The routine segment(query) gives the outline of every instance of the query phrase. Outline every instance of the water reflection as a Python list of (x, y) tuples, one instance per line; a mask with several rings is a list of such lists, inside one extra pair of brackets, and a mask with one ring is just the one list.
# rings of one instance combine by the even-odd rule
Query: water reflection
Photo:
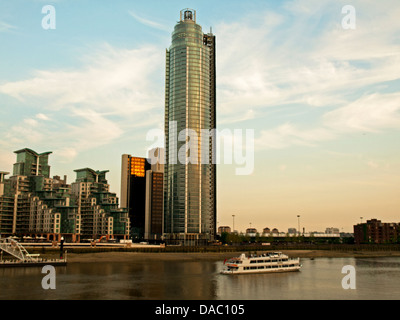
[(149, 262), (125, 263), (109, 263), (94, 267), (92, 263), (80, 264), (72, 264), (68, 267), (68, 272), (61, 277), (59, 288), (63, 288), (66, 292), (74, 293), (68, 295), (74, 299), (154, 299), (158, 300), (163, 299), (192, 299), (211, 300), (216, 298), (215, 282), (209, 280), (216, 272), (214, 263), (204, 262), (185, 262), (181, 263), (168, 261), (161, 261), (159, 262), (151, 261)]

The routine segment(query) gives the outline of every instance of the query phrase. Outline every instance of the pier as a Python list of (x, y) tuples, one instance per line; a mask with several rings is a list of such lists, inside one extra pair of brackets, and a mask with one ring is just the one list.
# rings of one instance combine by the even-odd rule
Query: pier
[[(49, 259), (41, 258), (39, 254), (31, 254), (18, 242), (10, 237), (8, 238), (0, 238), (0, 248), (1, 252), (0, 261), (0, 268), (5, 267), (37, 267), (47, 265), (59, 266), (63, 266), (67, 265), (67, 258), (65, 253), (64, 258), (60, 259)], [(13, 259), (3, 260), (3, 251), (15, 258)]]

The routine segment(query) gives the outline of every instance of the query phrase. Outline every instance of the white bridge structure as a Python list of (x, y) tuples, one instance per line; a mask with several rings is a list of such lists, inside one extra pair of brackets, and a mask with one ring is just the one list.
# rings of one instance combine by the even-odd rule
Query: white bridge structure
[(27, 250), (19, 243), (10, 237), (8, 238), (0, 238), (0, 250), (1, 250), (13, 256), (18, 259), (22, 262), (37, 262), (38, 260), (39, 254), (29, 254)]

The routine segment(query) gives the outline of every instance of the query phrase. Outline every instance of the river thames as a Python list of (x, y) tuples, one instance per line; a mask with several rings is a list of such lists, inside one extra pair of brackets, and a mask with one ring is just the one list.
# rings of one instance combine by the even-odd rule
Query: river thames
[[(42, 289), (42, 279), (47, 275), (41, 273), (42, 267), (0, 269), (0, 300), (7, 300), (137, 300), (396, 300), (400, 299), (400, 257), (380, 257), (378, 258), (331, 258), (301, 259), (302, 267), (300, 272), (269, 274), (224, 275), (219, 273), (223, 266), (223, 261), (156, 261), (102, 262), (69, 263), (67, 267), (56, 267), (56, 289)], [(351, 265), (356, 270), (355, 289), (343, 289), (341, 280), (347, 275), (342, 273), (342, 267)]]

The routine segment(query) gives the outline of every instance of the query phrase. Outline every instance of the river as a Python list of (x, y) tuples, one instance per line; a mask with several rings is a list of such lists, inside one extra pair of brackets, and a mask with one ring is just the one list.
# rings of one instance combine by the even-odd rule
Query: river
[[(400, 300), (400, 257), (381, 257), (379, 258), (331, 258), (301, 259), (302, 267), (300, 272), (273, 274), (222, 275), (218, 272), (224, 267), (221, 261), (152, 261), (70, 263), (65, 267), (56, 267), (56, 289), (42, 289), (42, 279), (47, 275), (41, 273), (42, 268), (18, 268), (0, 269), (0, 300), (25, 300), (29, 299), (52, 300), (247, 300), (378, 300)], [(342, 273), (342, 268), (349, 265), (355, 267), (355, 289), (343, 289), (341, 280), (347, 275)]]

